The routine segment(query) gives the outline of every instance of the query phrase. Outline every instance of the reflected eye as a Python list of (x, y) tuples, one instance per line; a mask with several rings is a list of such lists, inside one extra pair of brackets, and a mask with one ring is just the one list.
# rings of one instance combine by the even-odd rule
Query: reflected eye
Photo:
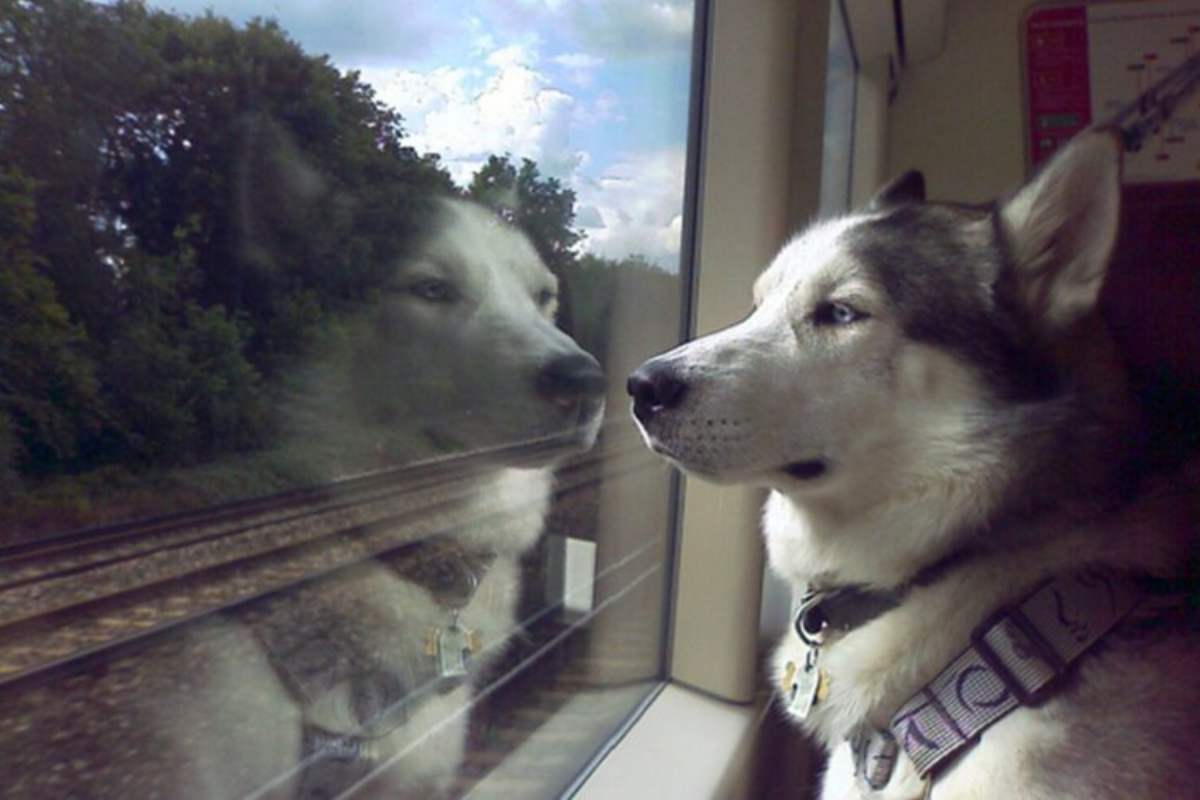
[(457, 291), (451, 282), (439, 279), (425, 279), (408, 286), (409, 293), (423, 300), (433, 303), (450, 303), (457, 299)]
[(543, 289), (536, 294), (536, 302), (539, 307), (543, 308), (551, 304), (556, 298), (556, 293), (548, 289)]
[(850, 324), (865, 319), (868, 315), (845, 303), (828, 301), (821, 303), (816, 307), (812, 315), (812, 320), (815, 325), (832, 325), (837, 326)]

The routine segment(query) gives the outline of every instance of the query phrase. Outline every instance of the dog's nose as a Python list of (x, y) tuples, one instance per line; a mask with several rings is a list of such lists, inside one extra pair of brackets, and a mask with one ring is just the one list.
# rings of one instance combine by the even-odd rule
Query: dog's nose
[(605, 377), (598, 362), (587, 353), (578, 353), (560, 357), (545, 365), (537, 375), (536, 384), (539, 393), (550, 400), (573, 400), (595, 398), (603, 396), (605, 388)]
[(663, 411), (675, 407), (681, 402), (686, 390), (686, 383), (677, 377), (670, 365), (652, 360), (645, 363), (630, 375), (627, 382), (627, 390), (634, 402), (634, 415), (644, 423)]

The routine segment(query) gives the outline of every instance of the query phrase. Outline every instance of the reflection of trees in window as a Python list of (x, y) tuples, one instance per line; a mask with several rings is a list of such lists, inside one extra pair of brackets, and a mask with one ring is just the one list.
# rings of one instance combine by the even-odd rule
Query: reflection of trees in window
[[(269, 445), (278, 431), (277, 406), (288, 372), (384, 284), (392, 267), (415, 245), (437, 194), (458, 193), (436, 156), (407, 147), (401, 118), (352, 72), (342, 73), (324, 58), (307, 55), (274, 21), (255, 20), (242, 28), (212, 14), (188, 19), (128, 2), (105, 7), (78, 0), (1, 1), (0, 16), (0, 308), (7, 323), (0, 332), (0, 490), (12, 493), (61, 475), (52, 505), (87, 504), (86, 494), (109, 494), (123, 483), (138, 486), (143, 469), (194, 465)], [(607, 312), (623, 271), (650, 283), (671, 281), (637, 257), (619, 263), (579, 253), (583, 235), (574, 226), (574, 193), (531, 161), (493, 155), (463, 192), (522, 228), (563, 285), (559, 322), (603, 359)], [(88, 475), (107, 469), (90, 489)]]
[[(370, 295), (421, 227), (432, 194), (452, 188), (435, 155), (422, 156), (404, 145), (400, 118), (352, 73), (342, 75), (323, 58), (309, 57), (272, 22), (255, 21), (242, 30), (212, 15), (186, 20), (129, 2), (108, 7), (72, 0), (4, 4), (0, 69), (0, 120), (6, 213), (3, 241), (8, 301), (23, 304), (28, 325), (57, 326), (56, 336), (6, 325), (3, 347), (25, 370), (9, 364), (0, 400), (7, 419), (9, 462), (28, 476), (73, 471), (113, 461), (134, 465), (181, 463), (255, 446), (270, 437), (270, 418), (264, 412), (277, 376), (347, 305)], [(36, 338), (42, 342), (40, 353), (13, 350)], [(33, 395), (46, 407), (34, 410)]]
[[(502, 218), (520, 227), (530, 238), (542, 259), (562, 281), (568, 268), (577, 262), (577, 248), (583, 237), (573, 226), (575, 194), (572, 190), (564, 188), (555, 177), (542, 178), (536, 163), (524, 158), (519, 168), (511, 163), (509, 156), (492, 156), (475, 174), (466, 192), (469, 197), (495, 210)], [(574, 309), (570, 297), (564, 295), (559, 312), (560, 322), (568, 332), (573, 332)]]

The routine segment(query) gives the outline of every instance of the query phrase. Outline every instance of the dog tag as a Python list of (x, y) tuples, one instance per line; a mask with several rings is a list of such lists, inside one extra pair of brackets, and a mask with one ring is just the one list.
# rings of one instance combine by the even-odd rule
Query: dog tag
[(825, 672), (818, 667), (820, 648), (812, 647), (807, 649), (803, 666), (790, 661), (785, 669), (783, 690), (789, 712), (803, 721), (817, 703), (824, 698), (828, 691), (828, 678)]
[(469, 657), (478, 649), (478, 639), (475, 632), (462, 627), (455, 621), (449, 626), (438, 630), (436, 642), (436, 656), (438, 660), (440, 677), (453, 679), (466, 677)]

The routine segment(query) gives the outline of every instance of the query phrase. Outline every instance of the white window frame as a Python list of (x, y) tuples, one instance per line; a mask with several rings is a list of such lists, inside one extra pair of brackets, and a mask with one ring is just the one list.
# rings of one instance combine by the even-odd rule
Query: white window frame
[[(695, 281), (691, 335), (701, 335), (736, 322), (748, 312), (750, 284), (784, 241), (819, 211), (830, 0), (708, 0), (704, 60)], [(647, 702), (573, 794), (577, 798), (648, 797), (656, 799), (746, 797), (750, 789), (761, 716), (759, 620), (764, 560), (759, 527), (761, 492), (689, 481), (681, 497), (667, 685)], [(857, 64), (850, 183), (850, 207), (863, 205), (887, 178), (889, 104), (904, 66), (937, 57), (945, 44), (947, 0), (832, 0), (840, 4)]]
[[(691, 335), (701, 335), (731, 325), (747, 314), (752, 281), (790, 235), (819, 209), (830, 0), (712, 0), (696, 16), (707, 21), (707, 40), (696, 49), (702, 56), (698, 188)], [(573, 790), (575, 798), (610, 798), (616, 786), (628, 797), (685, 798), (741, 796), (748, 790), (759, 708), (754, 705), (761, 685), (758, 626), (764, 559), (758, 524), (763, 495), (760, 491), (685, 481), (679, 507), (666, 687), (651, 698), (594, 769)]]

